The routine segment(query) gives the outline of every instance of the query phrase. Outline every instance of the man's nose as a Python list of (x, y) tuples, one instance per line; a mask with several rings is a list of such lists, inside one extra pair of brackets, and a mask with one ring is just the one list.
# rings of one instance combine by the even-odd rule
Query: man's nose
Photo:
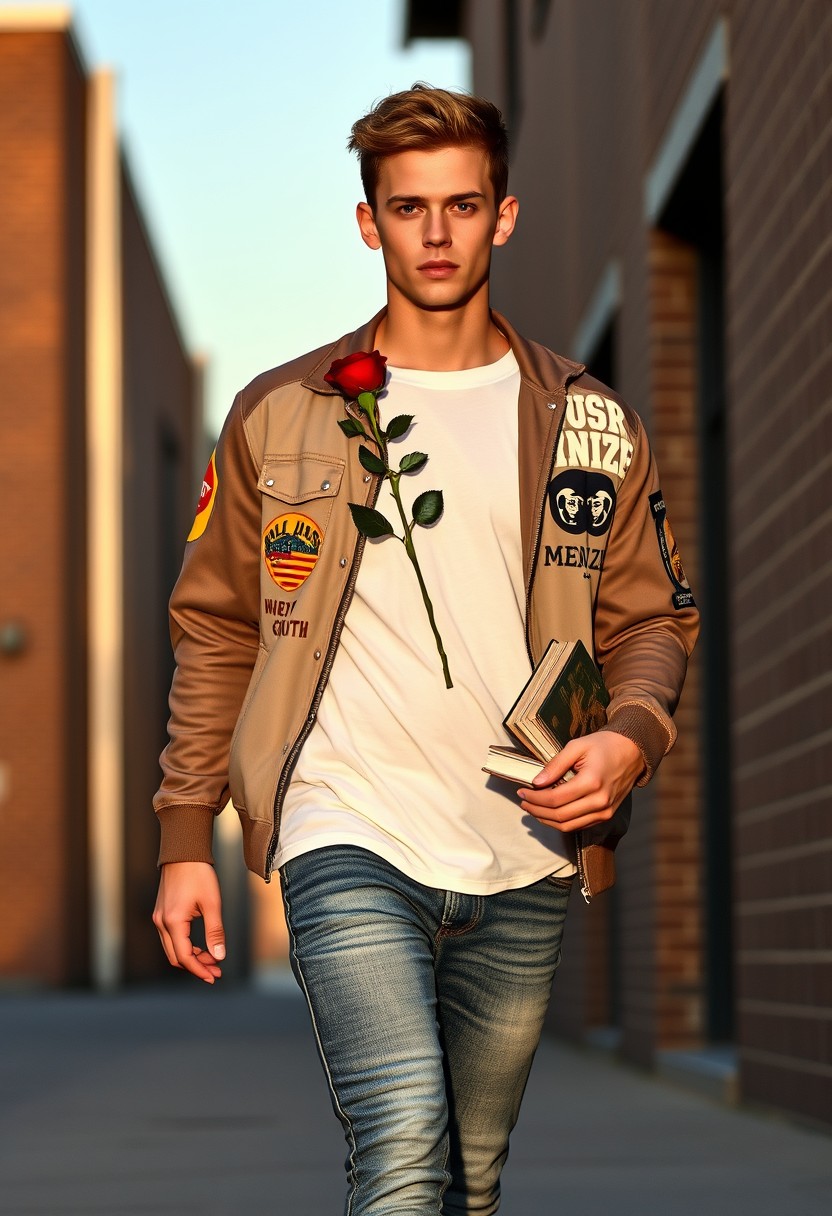
[(442, 246), (450, 244), (451, 240), (449, 223), (443, 210), (432, 214), (429, 210), (426, 216), (423, 240), (424, 246)]

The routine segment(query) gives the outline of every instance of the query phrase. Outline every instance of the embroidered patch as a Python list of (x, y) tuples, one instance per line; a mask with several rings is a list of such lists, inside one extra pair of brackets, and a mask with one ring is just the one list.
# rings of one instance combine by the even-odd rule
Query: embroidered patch
[(203, 480), (194, 520), (191, 530), (187, 538), (188, 542), (196, 540), (204, 533), (213, 510), (218, 486), (218, 478), (216, 466), (216, 448), (210, 458)]
[(601, 536), (610, 528), (616, 500), (616, 492), (612, 480), (604, 474), (571, 469), (557, 475), (549, 485), (548, 494), (550, 511), (555, 522), (564, 531), (574, 535), (586, 533), (591, 536)]
[(315, 521), (303, 514), (291, 512), (277, 517), (270, 522), (263, 534), (262, 543), (263, 558), (271, 578), (283, 590), (289, 592), (296, 590), (309, 577), (318, 559), (324, 535)]
[(630, 465), (633, 453), (633, 445), (627, 430), (624, 412), (620, 405), (611, 399), (596, 393), (570, 392), (567, 397), (565, 416), (554, 463), (556, 468), (574, 468), (591, 469), (612, 474), (620, 479), (624, 477)]
[(650, 507), (656, 526), (659, 548), (666, 571), (674, 589), (672, 601), (676, 610), (696, 605), (695, 601), (686, 578), (676, 542), (666, 514), (666, 507), (661, 490), (649, 496)]

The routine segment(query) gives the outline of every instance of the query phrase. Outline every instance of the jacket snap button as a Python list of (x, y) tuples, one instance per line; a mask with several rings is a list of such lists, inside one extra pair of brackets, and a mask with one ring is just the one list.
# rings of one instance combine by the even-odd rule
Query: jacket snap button
[(267, 479), (265, 483), (267, 487), (273, 487), (274, 485), (274, 479), (269, 478), (271, 479)]
[(314, 657), (317, 661), (321, 658), (321, 651), (317, 649), (314, 653)]
[(364, 483), (369, 483), (370, 479), (371, 481), (371, 476), (368, 474), (366, 474), (363, 479)]
[(342, 557), (339, 562), (340, 567), (343, 568), (346, 566), (347, 562), (345, 557)]
[(548, 403), (547, 408), (550, 410), (555, 410), (557, 407), (557, 403)]
[(321, 490), (324, 491), (328, 490), (331, 486), (331, 482), (328, 480), (324, 480), (321, 484)]

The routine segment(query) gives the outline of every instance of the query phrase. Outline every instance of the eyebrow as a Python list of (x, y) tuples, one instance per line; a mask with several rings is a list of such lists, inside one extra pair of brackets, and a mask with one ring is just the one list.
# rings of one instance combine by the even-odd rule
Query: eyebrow
[[(416, 204), (425, 205), (428, 201), (424, 196), (412, 195), (392, 195), (386, 201), (386, 205), (397, 203), (404, 204)], [(474, 190), (450, 196), (443, 201), (447, 203), (453, 203), (467, 201), (473, 199), (480, 199), (485, 200), (486, 196), (480, 192)]]

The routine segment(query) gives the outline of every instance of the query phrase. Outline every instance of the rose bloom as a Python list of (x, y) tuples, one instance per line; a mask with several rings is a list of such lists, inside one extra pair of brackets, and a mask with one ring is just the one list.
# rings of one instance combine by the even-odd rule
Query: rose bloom
[(349, 397), (356, 398), (363, 392), (377, 392), (384, 385), (386, 359), (377, 349), (370, 353), (364, 352), (355, 352), (342, 359), (335, 359), (324, 377), (325, 381)]

